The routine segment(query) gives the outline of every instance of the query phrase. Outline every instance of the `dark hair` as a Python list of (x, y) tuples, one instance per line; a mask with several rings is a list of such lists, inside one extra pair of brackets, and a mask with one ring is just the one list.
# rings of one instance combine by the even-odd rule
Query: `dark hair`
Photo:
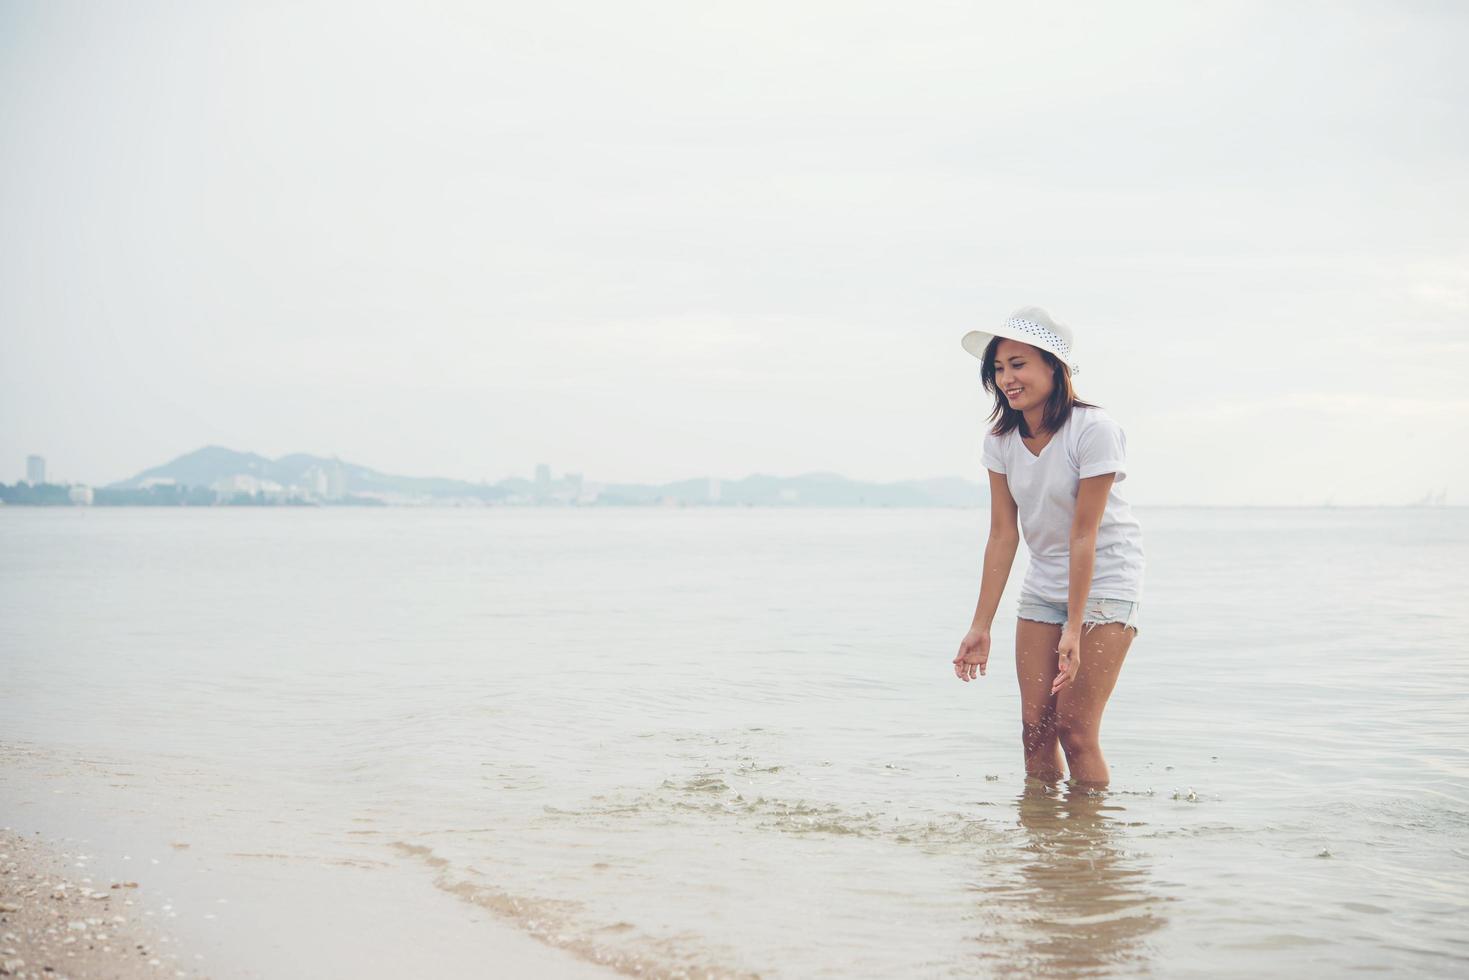
[[(1075, 392), (1068, 367), (1052, 353), (1036, 346), (1037, 352), (1052, 369), (1054, 386), (1045, 406), (1043, 424), (1047, 431), (1056, 432), (1067, 421), (1073, 407), (1100, 407), (1080, 399)], [(1024, 413), (1011, 407), (995, 381), (995, 364), (999, 343), (1006, 338), (997, 336), (992, 338), (986, 347), (982, 361), (982, 379), (985, 389), (995, 395), (995, 405), (989, 417), (997, 420), (990, 432), (998, 436), (1018, 428), (1023, 437), (1030, 438), (1035, 434), (1030, 432), (1024, 418)]]

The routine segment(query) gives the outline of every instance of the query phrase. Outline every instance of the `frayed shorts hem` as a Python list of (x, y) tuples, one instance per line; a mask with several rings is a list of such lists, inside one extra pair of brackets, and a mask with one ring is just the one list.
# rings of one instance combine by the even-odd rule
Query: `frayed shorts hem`
[[(1090, 626), (1106, 623), (1118, 623), (1138, 634), (1139, 602), (1130, 600), (1098, 597), (1089, 597), (1085, 602), (1082, 625), (1083, 630)], [(1021, 593), (1017, 611), (1018, 618), (1047, 624), (1065, 626), (1067, 619), (1067, 603), (1050, 601), (1028, 593)]]

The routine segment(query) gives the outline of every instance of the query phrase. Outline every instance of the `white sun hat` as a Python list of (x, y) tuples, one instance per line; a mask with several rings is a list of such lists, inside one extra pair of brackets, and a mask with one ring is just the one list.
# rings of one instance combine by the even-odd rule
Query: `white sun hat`
[(1028, 305), (1015, 311), (1000, 326), (990, 331), (973, 330), (965, 334), (961, 341), (963, 348), (977, 358), (983, 358), (988, 344), (995, 336), (1012, 339), (1044, 349), (1055, 355), (1065, 364), (1073, 376), (1081, 369), (1074, 359), (1074, 334), (1070, 327), (1053, 319), (1043, 308)]

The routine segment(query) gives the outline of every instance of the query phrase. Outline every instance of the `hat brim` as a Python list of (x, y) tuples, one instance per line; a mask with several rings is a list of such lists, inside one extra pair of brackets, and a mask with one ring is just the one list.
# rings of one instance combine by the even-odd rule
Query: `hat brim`
[(989, 332), (974, 330), (965, 334), (961, 339), (961, 343), (965, 350), (975, 357), (983, 359), (987, 347), (991, 340), (1000, 335)]
[(984, 331), (974, 330), (967, 333), (961, 338), (961, 343), (965, 350), (978, 359), (983, 360), (986, 349), (991, 341), (997, 337), (1014, 340), (1049, 352), (1064, 364), (1072, 375), (1079, 372), (1079, 365), (1053, 350), (1035, 342), (1035, 338), (1017, 331), (1011, 331), (1001, 328), (994, 331)]

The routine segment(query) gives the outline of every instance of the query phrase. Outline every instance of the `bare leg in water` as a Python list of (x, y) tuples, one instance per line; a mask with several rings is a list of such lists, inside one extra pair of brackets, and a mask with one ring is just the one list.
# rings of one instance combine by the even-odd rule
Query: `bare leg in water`
[[(1057, 648), (1062, 630), (1061, 626), (1017, 618), (1016, 643), (1016, 665), (1022, 702), (1022, 734), (1026, 774), (1046, 782), (1056, 782), (1064, 777), (1063, 760), (1056, 730), (1056, 697), (1051, 694), (1051, 687), (1058, 670)], [(1084, 653), (1081, 667), (1085, 668)]]
[(1103, 711), (1114, 688), (1135, 632), (1119, 623), (1098, 623), (1083, 627), (1081, 646), (1081, 664), (1075, 681), (1056, 696), (1055, 712), (1057, 737), (1066, 757), (1071, 779), (1082, 786), (1103, 787), (1109, 782), (1110, 772), (1101, 750), (1099, 738)]
[(1081, 664), (1075, 681), (1056, 695), (1049, 693), (1058, 669), (1057, 647), (1063, 627), (1018, 618), (1016, 637), (1016, 665), (1022, 700), (1022, 733), (1027, 775), (1052, 783), (1063, 778), (1063, 755), (1072, 780), (1087, 786), (1106, 786), (1110, 773), (1099, 744), (1101, 717), (1135, 633), (1118, 623), (1085, 625), (1082, 632)]

